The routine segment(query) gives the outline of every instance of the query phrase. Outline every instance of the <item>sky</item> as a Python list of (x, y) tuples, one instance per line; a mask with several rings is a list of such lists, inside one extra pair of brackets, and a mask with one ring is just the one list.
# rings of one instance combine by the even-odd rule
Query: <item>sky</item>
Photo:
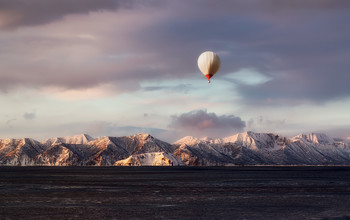
[[(290, 137), (302, 133), (319, 132), (334, 137), (350, 137), (350, 1), (344, 0), (190, 0), (73, 0), (0, 0), (0, 138), (31, 137), (42, 141), (47, 138), (87, 133), (94, 137), (103, 136), (122, 136), (145, 132), (163, 140), (171, 142), (185, 136), (220, 138), (246, 131), (271, 132)], [(209, 84), (197, 65), (198, 55), (207, 50), (216, 52), (221, 60), (221, 67)]]

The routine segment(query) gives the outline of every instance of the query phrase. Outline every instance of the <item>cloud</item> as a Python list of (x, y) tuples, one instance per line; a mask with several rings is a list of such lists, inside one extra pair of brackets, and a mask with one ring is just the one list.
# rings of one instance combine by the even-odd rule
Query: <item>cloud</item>
[(266, 117), (261, 116), (257, 116), (259, 117), (252, 118), (247, 121), (247, 129), (250, 130), (260, 132), (270, 132), (277, 133), (283, 131), (283, 128), (286, 128), (286, 121), (285, 119), (281, 120), (276, 120), (278, 119), (272, 120)]
[(14, 122), (18, 119), (14, 118), (13, 118), (8, 120), (7, 120), (5, 124), (9, 126), (11, 126), (13, 122)]
[(222, 66), (216, 78), (237, 72), (243, 69), (254, 69), (269, 80), (263, 83), (251, 85), (244, 82), (233, 87), (234, 92), (238, 92), (242, 98), (242, 102), (257, 105), (315, 103), (321, 103), (350, 96), (350, 91), (347, 84), (350, 80), (348, 56), (350, 58), (350, 29), (345, 21), (350, 19), (350, 2), (337, 0), (299, 1), (288, 2), (275, 0), (263, 1), (182, 1), (120, 1), (113, 0), (97, 1), (92, 0), (62, 1), (44, 1), (37, 0), (28, 2), (24, 1), (1, 1), (0, 6), (0, 17), (4, 28), (17, 28), (17, 31), (2, 30), (0, 37), (0, 87), (2, 91), (9, 90), (17, 86), (38, 87), (59, 87), (75, 93), (109, 84), (113, 84), (115, 89), (100, 93), (107, 95), (140, 90), (153, 91), (165, 89), (163, 85), (142, 87), (143, 82), (155, 80), (170, 80), (182, 78), (192, 78), (200, 73), (195, 62), (199, 54), (206, 50), (220, 51)]
[(30, 113), (26, 112), (25, 114), (24, 112), (23, 118), (27, 120), (30, 120), (36, 118), (36, 114), (34, 113)]
[(104, 0), (100, 1), (90, 0), (77, 0), (73, 1), (65, 0), (54, 0), (50, 1), (32, 0), (30, 2), (21, 0), (14, 0), (10, 1), (0, 1), (0, 15), (3, 19), (3, 23), (0, 23), (0, 28), (10, 29), (22, 26), (27, 26), (38, 25), (52, 22), (61, 19), (65, 16), (72, 14), (87, 14), (94, 11), (110, 11), (117, 10), (120, 8), (132, 8), (141, 5), (155, 5), (158, 1), (146, 1), (148, 2), (133, 0)]
[[(199, 6), (203, 10), (211, 10), (210, 19), (193, 10), (191, 15), (185, 14), (189, 18), (186, 23), (179, 19), (171, 19), (168, 24), (168, 28), (162, 27), (152, 33), (161, 33), (161, 37), (154, 36), (159, 44), (165, 43), (162, 48), (169, 44), (172, 49), (178, 44), (185, 43), (188, 57), (197, 57), (193, 52), (204, 46), (217, 51), (229, 51), (222, 55), (222, 66), (219, 73), (214, 77), (223, 77), (228, 73), (236, 72), (242, 69), (253, 68), (270, 80), (258, 85), (248, 85), (244, 83), (234, 87), (242, 97), (242, 102), (254, 105), (271, 105), (271, 103), (278, 105), (284, 104), (321, 103), (350, 96), (350, 90), (346, 89), (350, 78), (348, 72), (350, 65), (346, 58), (350, 56), (350, 43), (349, 38), (350, 30), (344, 22), (345, 18), (350, 18), (350, 4), (343, 1), (307, 1), (296, 1), (292, 3), (277, 1), (254, 1), (258, 5), (245, 3), (241, 1), (223, 1), (209, 9), (209, 3)], [(175, 53), (183, 48), (175, 48)], [(189, 6), (187, 10), (194, 9)], [(192, 42), (188, 46), (186, 42)]]
[(86, 88), (74, 89), (69, 89), (62, 87), (45, 87), (41, 90), (45, 94), (49, 94), (54, 97), (61, 100), (77, 101), (78, 100), (91, 100), (109, 97), (113, 96), (117, 90), (121, 88), (115, 88), (115, 85), (111, 84), (101, 84), (95, 87)]
[(147, 133), (152, 135), (158, 138), (162, 137), (163, 134), (167, 132), (167, 130), (158, 128), (147, 127), (129, 126), (121, 126), (116, 123), (113, 123), (105, 121), (98, 121), (94, 122), (89, 122), (86, 127), (85, 132), (94, 136), (127, 136), (136, 134), (141, 133)]
[(193, 90), (193, 85), (188, 83), (187, 84), (181, 83), (179, 84), (163, 86), (147, 86), (141, 85), (142, 90), (146, 92), (161, 91), (176, 92), (180, 92), (186, 94), (191, 90)]
[(5, 126), (0, 126), (0, 131), (1, 137), (9, 138), (18, 137), (22, 138), (27, 137), (35, 138), (39, 140), (42, 140), (53, 137), (66, 136), (71, 136), (77, 134), (81, 134), (85, 133), (90, 135), (94, 137), (109, 136), (117, 137), (126, 136), (132, 135), (140, 133), (147, 133), (159, 139), (166, 141), (170, 140), (172, 141), (175, 139), (168, 139), (169, 133), (166, 129), (157, 128), (149, 127), (127, 126), (122, 126), (117, 123), (110, 122), (106, 121), (96, 121), (74, 122), (66, 122), (50, 124), (40, 123), (35, 126), (27, 123), (25, 124), (15, 123), (16, 119), (11, 119), (6, 122)]
[(245, 122), (239, 117), (232, 115), (219, 115), (219, 116), (214, 113), (209, 113), (205, 110), (195, 110), (185, 113), (181, 114), (178, 116), (176, 115), (172, 116), (172, 120), (168, 127), (175, 129), (178, 133), (179, 132), (185, 135), (203, 136), (216, 137), (223, 137), (242, 131), (246, 126)]
[[(145, 51), (139, 51), (135, 48), (128, 47), (131, 43), (125, 43), (126, 37), (116, 35), (121, 32), (114, 31), (110, 32), (117, 27), (122, 29), (127, 28), (128, 25), (124, 23), (122, 18), (129, 20), (135, 19), (134, 15), (129, 16), (127, 12), (123, 12), (121, 16), (113, 13), (98, 13), (90, 15), (83, 15), (76, 17), (69, 17), (63, 21), (44, 26), (33, 27), (24, 33), (10, 34), (5, 37), (0, 37), (0, 42), (6, 44), (4, 49), (7, 53), (0, 53), (0, 57), (2, 58), (0, 70), (1, 74), (0, 79), (1, 90), (10, 89), (17, 86), (58, 87), (65, 88), (71, 90), (84, 89), (92, 87), (97, 87), (101, 84), (111, 84), (115, 85), (116, 93), (123, 91), (133, 91), (138, 89), (140, 80), (160, 74), (158, 70), (152, 70), (151, 66), (147, 65), (151, 56), (143, 55)], [(100, 24), (108, 20), (112, 20), (103, 28), (99, 28)], [(137, 26), (129, 22), (136, 28), (146, 24), (139, 22)], [(82, 35), (92, 37), (81, 39)], [(127, 34), (127, 29), (123, 32)]]

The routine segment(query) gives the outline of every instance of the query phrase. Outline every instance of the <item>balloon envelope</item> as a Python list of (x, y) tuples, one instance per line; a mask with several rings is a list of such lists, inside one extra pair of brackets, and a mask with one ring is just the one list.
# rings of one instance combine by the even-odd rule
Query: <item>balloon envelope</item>
[(209, 83), (210, 78), (217, 72), (220, 66), (220, 60), (219, 56), (215, 53), (211, 51), (206, 51), (201, 54), (198, 59), (198, 66), (201, 72), (207, 77)]

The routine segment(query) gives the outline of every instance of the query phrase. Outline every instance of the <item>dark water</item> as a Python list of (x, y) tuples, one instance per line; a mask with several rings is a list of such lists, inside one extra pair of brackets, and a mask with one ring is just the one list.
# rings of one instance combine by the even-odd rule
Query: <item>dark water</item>
[(0, 167), (0, 219), (325, 219), (346, 219), (350, 214), (350, 167), (198, 167)]

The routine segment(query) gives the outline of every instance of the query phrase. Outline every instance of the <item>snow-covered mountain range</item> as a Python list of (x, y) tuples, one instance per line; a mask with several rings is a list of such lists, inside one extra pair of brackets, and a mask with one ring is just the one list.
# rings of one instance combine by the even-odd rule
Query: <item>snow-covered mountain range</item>
[(12, 139), (0, 139), (0, 165), (25, 166), (29, 165), (48, 166), (82, 166), (86, 165), (101, 166), (173, 166), (206, 166), (239, 165), (350, 165), (350, 139), (334, 139), (324, 134), (313, 133), (309, 134), (303, 134), (290, 138), (270, 133), (256, 133), (249, 131), (220, 139), (200, 139), (188, 136), (170, 144), (143, 133), (131, 136), (117, 137), (107, 137), (94, 138), (85, 134), (68, 137), (53, 138), (40, 142), (30, 138)]

